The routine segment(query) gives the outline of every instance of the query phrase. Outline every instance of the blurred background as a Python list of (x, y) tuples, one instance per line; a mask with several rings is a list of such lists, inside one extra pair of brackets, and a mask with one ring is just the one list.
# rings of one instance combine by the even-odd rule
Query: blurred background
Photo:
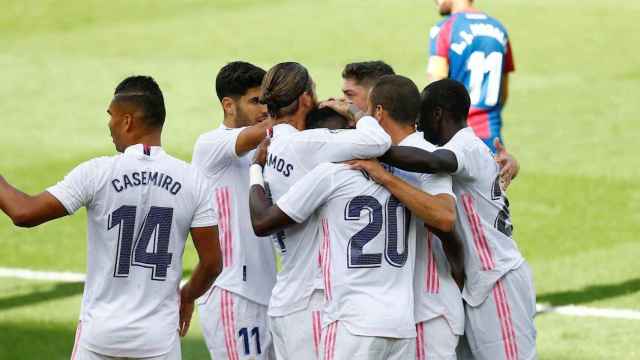
[[(114, 154), (105, 112), (117, 83), (130, 74), (152, 75), (163, 89), (168, 113), (162, 142), (167, 151), (189, 162), (196, 136), (219, 125), (222, 113), (213, 89), (215, 76), (222, 65), (240, 59), (268, 68), (278, 62), (290, 60), (305, 64), (314, 78), (321, 98), (340, 95), (341, 71), (347, 62), (380, 59), (392, 65), (397, 73), (411, 77), (422, 89), (426, 84), (429, 30), (440, 18), (432, 0), (378, 0), (356, 1), (322, 0), (104, 1), (0, 0), (0, 175), (32, 195), (55, 183), (77, 164), (95, 156)], [(539, 305), (552, 310), (536, 317), (540, 359), (640, 359), (640, 189), (637, 138), (640, 133), (637, 96), (640, 92), (640, 1), (614, 2), (591, 0), (476, 0), (475, 6), (499, 19), (509, 30), (517, 70), (510, 78), (510, 98), (503, 114), (505, 144), (521, 163), (521, 172), (509, 190), (515, 238), (534, 271)], [(30, 280), (13, 276), (18, 269), (84, 273), (86, 256), (86, 212), (33, 229), (15, 229), (7, 217), (0, 218), (0, 359), (66, 359), (71, 354), (83, 283), (56, 280)], [(204, 359), (208, 356), (197, 321), (183, 344), (184, 359)], [(194, 264), (194, 247), (188, 243), (185, 271)]]

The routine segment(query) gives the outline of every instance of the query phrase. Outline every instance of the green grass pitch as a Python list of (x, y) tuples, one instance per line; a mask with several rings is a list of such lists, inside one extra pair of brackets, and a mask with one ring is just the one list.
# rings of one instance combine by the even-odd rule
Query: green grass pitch
[[(154, 75), (165, 92), (168, 114), (163, 140), (166, 150), (188, 161), (197, 135), (218, 125), (222, 114), (212, 88), (216, 73), (228, 60), (245, 59), (267, 68), (278, 61), (295, 60), (307, 65), (322, 97), (339, 95), (341, 66), (353, 60), (384, 59), (423, 88), (425, 84), (426, 54), (429, 29), (438, 18), (432, 1), (402, 0), (339, 1), (335, 0), (104, 1), (0, 0), (0, 173), (12, 183), (33, 194), (61, 179), (74, 165), (95, 156), (115, 153), (108, 134), (106, 108), (115, 85), (125, 76), (138, 73)], [(529, 0), (477, 0), (477, 6), (502, 20), (511, 33), (517, 70), (511, 79), (511, 92), (505, 115), (505, 138), (509, 149), (520, 158), (522, 173), (509, 190), (517, 242), (534, 270), (539, 302), (631, 309), (640, 309), (640, 244), (640, 198), (637, 97), (640, 90), (639, 3), (586, 0), (533, 1)], [(70, 355), (83, 285), (0, 278), (0, 359), (66, 359)], [(583, 318), (546, 314), (536, 318), (540, 359), (639, 359), (640, 320)], [(15, 229), (6, 217), (0, 216), (0, 266), (63, 271), (85, 271), (85, 212), (31, 230)], [(184, 359), (202, 359), (208, 357), (197, 321), (183, 344)], [(193, 246), (188, 245), (186, 268), (194, 264)]]

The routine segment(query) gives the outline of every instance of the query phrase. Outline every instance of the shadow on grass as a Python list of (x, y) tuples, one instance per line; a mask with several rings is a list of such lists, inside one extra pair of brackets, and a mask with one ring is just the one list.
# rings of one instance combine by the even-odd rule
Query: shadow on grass
[[(70, 356), (74, 342), (75, 330), (75, 323), (64, 324), (60, 323), (33, 322), (25, 323), (9, 323), (5, 322), (0, 324), (0, 359), (7, 360), (19, 360), (41, 359), (54, 360), (61, 359), (68, 360)], [(183, 359), (208, 359), (209, 355), (202, 338), (188, 338), (181, 340)]]
[(578, 290), (563, 291), (541, 294), (537, 296), (538, 303), (547, 303), (556, 306), (575, 304), (579, 304), (621, 296), (631, 294), (640, 291), (640, 278), (625, 281), (620, 283), (612, 284), (588, 286)]
[(2, 310), (19, 307), (28, 306), (33, 304), (69, 297), (83, 293), (84, 283), (59, 283), (54, 286), (45, 290), (37, 290), (33, 292), (8, 297), (0, 298), (0, 310)]

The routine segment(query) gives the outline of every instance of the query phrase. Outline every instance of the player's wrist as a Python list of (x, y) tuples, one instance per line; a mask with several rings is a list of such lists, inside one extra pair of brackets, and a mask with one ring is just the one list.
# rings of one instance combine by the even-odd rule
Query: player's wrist
[(249, 170), (250, 180), (250, 188), (254, 185), (258, 185), (262, 187), (264, 187), (264, 181), (262, 171), (263, 173), (263, 167), (259, 164), (256, 163), (252, 164)]

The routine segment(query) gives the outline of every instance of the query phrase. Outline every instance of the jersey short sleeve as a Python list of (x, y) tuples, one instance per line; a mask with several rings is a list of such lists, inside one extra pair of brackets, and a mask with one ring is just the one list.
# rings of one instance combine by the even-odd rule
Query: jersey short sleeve
[(325, 203), (334, 191), (333, 187), (333, 172), (332, 168), (338, 165), (325, 163), (321, 164), (316, 167), (297, 182), (277, 201), (277, 206), (292, 219), (298, 223), (302, 223), (313, 214), (313, 212)]
[(432, 195), (446, 194), (451, 196), (455, 199), (456, 197), (453, 192), (452, 185), (452, 177), (448, 174), (421, 174), (420, 177), (421, 189), (426, 192)]
[(473, 149), (468, 145), (473, 144), (473, 136), (472, 129), (467, 127), (459, 131), (455, 134), (453, 138), (442, 147), (443, 148), (451, 151), (455, 154), (457, 162), (457, 169), (452, 175), (467, 177), (474, 177), (475, 172), (473, 166), (474, 165), (473, 158)]
[(95, 186), (94, 182), (98, 175), (99, 164), (104, 158), (98, 158), (84, 162), (76, 167), (64, 177), (64, 179), (46, 190), (57, 199), (65, 208), (68, 214), (72, 214), (82, 207), (90, 205), (95, 193)]
[(429, 56), (439, 56), (448, 59), (448, 54), (451, 43), (452, 25), (453, 27), (454, 17), (449, 17), (441, 22), (437, 25), (431, 28), (430, 33), (430, 37)]
[(235, 150), (237, 138), (244, 128), (234, 128), (230, 129), (224, 128), (220, 128), (214, 132), (201, 136), (195, 144), (192, 159), (192, 164), (202, 169), (208, 174), (215, 174), (224, 170), (234, 160), (238, 158)]
[(191, 228), (206, 227), (217, 225), (217, 210), (214, 206), (213, 192), (210, 188), (208, 183), (203, 173), (195, 169), (195, 192), (197, 204), (191, 224)]
[(355, 159), (368, 159), (383, 155), (391, 145), (391, 138), (373, 117), (365, 116), (356, 123), (356, 129), (339, 130), (317, 129), (307, 130), (294, 134), (291, 139), (294, 149), (293, 153), (303, 156), (305, 161), (301, 161), (302, 164), (310, 164), (315, 165), (324, 162), (338, 162)]

